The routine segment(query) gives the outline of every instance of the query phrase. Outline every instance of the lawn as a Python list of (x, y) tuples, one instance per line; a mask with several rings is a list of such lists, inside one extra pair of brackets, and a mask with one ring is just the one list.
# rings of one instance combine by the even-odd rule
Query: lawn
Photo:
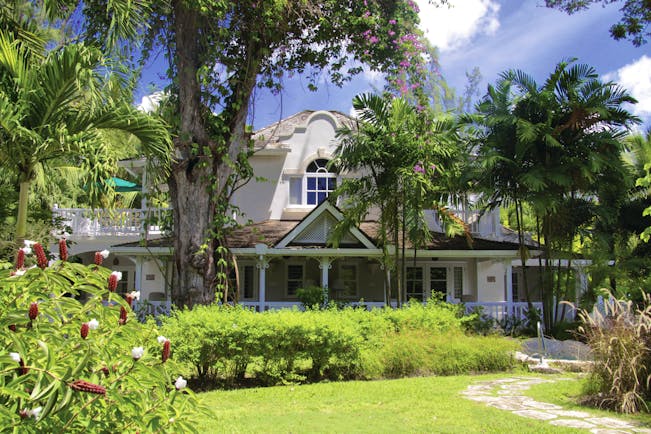
[[(407, 432), (468, 433), (568, 433), (585, 431), (559, 428), (543, 422), (525, 418), (465, 399), (460, 394), (470, 383), (514, 375), (512, 374), (477, 376), (423, 377), (383, 381), (333, 383), (208, 392), (200, 395), (201, 401), (213, 411), (214, 417), (204, 420), (198, 428), (201, 433), (248, 433), (252, 432), (295, 433), (348, 433), (361, 432), (384, 433)], [(569, 397), (578, 393), (580, 386), (577, 381), (560, 381), (551, 386), (537, 386), (529, 393), (540, 401), (553, 402), (570, 407)], [(646, 416), (637, 421), (650, 423), (651, 419)]]

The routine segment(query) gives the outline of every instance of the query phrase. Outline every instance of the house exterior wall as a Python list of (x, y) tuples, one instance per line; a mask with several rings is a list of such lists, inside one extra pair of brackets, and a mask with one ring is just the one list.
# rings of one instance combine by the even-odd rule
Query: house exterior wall
[(269, 219), (273, 220), (286, 219), (301, 219), (315, 206), (289, 205), (289, 186), (290, 178), (302, 176), (310, 162), (319, 158), (332, 159), (336, 145), (335, 139), (336, 131), (340, 126), (334, 117), (327, 112), (314, 112), (307, 118), (305, 127), (295, 128), (291, 134), (281, 137), (280, 141), (289, 151), (285, 153), (281, 152), (271, 155), (260, 152), (252, 156), (249, 161), (253, 168), (255, 176), (265, 178), (265, 180), (253, 180), (235, 194), (234, 203), (242, 210), (239, 219), (241, 223), (249, 219), (257, 222)]
[(490, 260), (477, 261), (477, 269), (478, 283), (477, 287), (478, 293), (478, 302), (494, 302), (506, 300), (505, 293), (506, 284), (505, 279), (505, 266), (503, 262)]

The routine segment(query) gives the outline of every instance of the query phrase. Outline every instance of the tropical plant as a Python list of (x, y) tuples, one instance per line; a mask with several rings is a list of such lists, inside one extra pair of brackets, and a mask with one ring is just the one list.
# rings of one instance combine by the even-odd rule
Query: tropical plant
[(162, 122), (132, 107), (121, 98), (111, 94), (106, 86), (116, 84), (100, 76), (100, 71), (104, 66), (102, 57), (98, 50), (81, 44), (68, 45), (46, 54), (34, 52), (21, 41), (4, 32), (0, 32), (0, 165), (16, 172), (20, 188), (16, 234), (17, 241), (23, 239), (26, 231), (28, 198), (32, 182), (55, 167), (76, 167), (82, 169), (90, 203), (98, 204), (102, 196), (112, 191), (107, 181), (115, 170), (115, 157), (105, 133), (116, 130), (128, 133), (138, 138), (146, 151), (159, 165), (166, 166), (170, 159), (171, 143), (166, 127)]
[[(574, 291), (572, 276), (572, 256), (574, 241), (581, 229), (587, 229), (592, 222), (594, 203), (600, 193), (599, 180), (619, 175), (624, 171), (620, 156), (623, 146), (621, 142), (627, 128), (639, 120), (622, 108), (622, 104), (637, 102), (623, 89), (613, 82), (603, 83), (594, 68), (584, 64), (575, 64), (573, 60), (560, 62), (544, 83), (539, 85), (523, 71), (508, 71), (502, 74), (496, 87), (490, 87), (487, 95), (478, 107), (480, 115), (477, 120), (484, 128), (478, 161), (485, 175), (481, 183), (487, 193), (489, 208), (510, 201), (520, 207), (519, 228), (521, 252), (525, 251), (523, 231), (521, 225), (523, 204), (528, 203), (536, 217), (538, 239), (544, 243), (545, 271), (540, 276), (546, 303), (545, 309), (546, 325), (551, 327), (554, 309), (553, 299), (562, 300)], [(567, 259), (567, 264), (561, 267), (561, 258)], [(523, 265), (527, 257), (521, 253)], [(557, 319), (564, 320), (562, 313)]]
[[(3, 432), (39, 433), (44, 432), (194, 432), (194, 423), (202, 410), (192, 392), (185, 390), (186, 381), (179, 376), (181, 367), (170, 357), (177, 343), (161, 336), (155, 323), (142, 324), (137, 321), (130, 306), (136, 294), (129, 294), (124, 298), (115, 292), (120, 275), (96, 264), (88, 266), (66, 262), (67, 248), (63, 241), (60, 245), (61, 260), (49, 265), (42, 246), (38, 243), (19, 250), (16, 266), (0, 271), (0, 341), (3, 349), (0, 353), (0, 423)], [(34, 253), (36, 266), (26, 269), (25, 257), (31, 249)], [(97, 253), (96, 262), (101, 263), (103, 256)]]
[(586, 400), (600, 407), (610, 408), (623, 413), (632, 413), (644, 410), (649, 411), (648, 403), (651, 399), (651, 299), (645, 293), (643, 305), (638, 308), (629, 300), (611, 298), (603, 304), (603, 310), (596, 309), (592, 312), (581, 310), (579, 316), (583, 324), (579, 329), (586, 339), (591, 348), (594, 359), (594, 365), (591, 373), (590, 386)]
[[(432, 237), (426, 217), (427, 210), (436, 210), (444, 223), (448, 235), (463, 233), (466, 229), (462, 221), (451, 213), (446, 207), (449, 201), (455, 199), (450, 188), (459, 173), (459, 162), (463, 155), (455, 124), (450, 118), (442, 115), (437, 117), (426, 109), (418, 109), (403, 98), (363, 94), (354, 98), (353, 106), (359, 116), (356, 122), (337, 131), (341, 142), (336, 151), (334, 163), (344, 173), (355, 173), (355, 177), (345, 178), (332, 196), (332, 200), (342, 197), (344, 220), (336, 226), (332, 239), (334, 243), (352, 227), (363, 221), (375, 208), (379, 213), (379, 243), (382, 249), (387, 292), (385, 300), (391, 300), (391, 287), (395, 288), (398, 304), (404, 300), (403, 287), (407, 243), (414, 249), (426, 246)], [(394, 277), (393, 283), (389, 281), (389, 274)]]

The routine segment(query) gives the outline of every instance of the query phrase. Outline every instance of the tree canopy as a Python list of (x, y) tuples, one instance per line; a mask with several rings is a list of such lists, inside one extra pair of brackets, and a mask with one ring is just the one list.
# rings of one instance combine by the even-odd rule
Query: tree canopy
[(593, 4), (600, 3), (604, 6), (615, 3), (623, 3), (620, 9), (622, 15), (620, 21), (614, 24), (610, 28), (610, 34), (615, 40), (627, 39), (636, 46), (640, 46), (647, 43), (647, 39), (651, 36), (651, 30), (648, 29), (651, 22), (651, 4), (646, 0), (544, 0), (547, 7), (559, 9), (571, 14), (587, 9)]

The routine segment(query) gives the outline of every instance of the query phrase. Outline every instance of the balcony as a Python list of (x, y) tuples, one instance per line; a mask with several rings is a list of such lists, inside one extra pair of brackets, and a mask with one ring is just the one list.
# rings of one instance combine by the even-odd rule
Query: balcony
[(95, 210), (80, 208), (54, 208), (52, 211), (54, 219), (60, 222), (66, 229), (68, 237), (73, 238), (122, 237), (131, 237), (138, 236), (145, 237), (149, 235), (161, 235), (165, 230), (170, 228), (172, 219), (171, 208), (129, 209), (99, 209)]
[[(486, 212), (482, 215), (481, 210), (455, 209), (450, 207), (450, 211), (468, 225), (470, 231), (473, 235), (497, 237), (501, 235), (500, 220), (499, 209)], [(432, 223), (431, 227), (434, 231), (441, 232), (445, 232), (445, 225), (436, 211), (431, 211), (432, 217)]]

